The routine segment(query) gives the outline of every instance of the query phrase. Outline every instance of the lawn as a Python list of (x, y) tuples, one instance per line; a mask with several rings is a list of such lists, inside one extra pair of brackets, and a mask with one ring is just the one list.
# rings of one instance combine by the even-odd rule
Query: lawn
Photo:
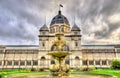
[(106, 69), (97, 69), (99, 70), (95, 70), (87, 72), (87, 73), (94, 74), (105, 74), (115, 76), (118, 78), (120, 78), (120, 70), (116, 70)]
[[(76, 71), (74, 70), (69, 73), (74, 74), (82, 74), (80, 73), (89, 74), (103, 74), (115, 76), (118, 78), (120, 78), (120, 70), (116, 70), (106, 69), (96, 69), (98, 70), (86, 71), (82, 72), (84, 71)], [(50, 72), (48, 70), (43, 72), (33, 72), (21, 70), (11, 70), (9, 71), (1, 71), (0, 74), (2, 77), (3, 78), (3, 76), (7, 76), (15, 74), (31, 74), (29, 73), (36, 74), (50, 74)]]
[(9, 76), (14, 74), (18, 75), (16, 74), (32, 74), (30, 73), (35, 74), (49, 74), (49, 71), (48, 70), (43, 72), (32, 72), (24, 70), (2, 70), (4, 71), (0, 71), (0, 76), (2, 76), (0, 78), (2, 77), (3, 78), (5, 77), (3, 76)]

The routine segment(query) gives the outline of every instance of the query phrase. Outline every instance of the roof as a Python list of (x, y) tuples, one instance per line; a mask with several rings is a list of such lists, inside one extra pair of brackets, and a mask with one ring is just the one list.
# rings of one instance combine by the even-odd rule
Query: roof
[(52, 26), (54, 24), (65, 24), (69, 25), (69, 21), (68, 20), (65, 16), (61, 14), (61, 11), (58, 11), (58, 15), (55, 16), (52, 20), (50, 26)]
[(40, 29), (40, 31), (49, 31), (49, 29), (46, 25), (45, 23)]
[(75, 24), (74, 24), (71, 30), (72, 31), (80, 31), (80, 28)]

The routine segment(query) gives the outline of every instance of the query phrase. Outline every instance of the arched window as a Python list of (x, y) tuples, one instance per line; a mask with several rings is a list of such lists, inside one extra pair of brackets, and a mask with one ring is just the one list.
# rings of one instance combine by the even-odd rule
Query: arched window
[(57, 47), (58, 46), (54, 45), (51, 47), (51, 51), (57, 51)]
[(70, 64), (70, 60), (68, 58), (65, 62), (65, 64)]
[(77, 55), (75, 58), (75, 66), (80, 66), (80, 59)]
[(78, 56), (77, 57), (76, 55), (75, 60), (80, 60)]
[(70, 64), (70, 58), (68, 56), (65, 61), (65, 64)]
[(62, 26), (61, 31), (64, 32), (64, 28)]
[(45, 61), (46, 59), (43, 55), (40, 60), (40, 62), (41, 60), (40, 65), (44, 67), (45, 65)]
[(55, 29), (53, 27), (53, 33), (55, 33)]
[(41, 58), (41, 60), (45, 60), (46, 59), (43, 55)]
[(69, 51), (69, 47), (67, 45), (63, 45), (63, 51)]

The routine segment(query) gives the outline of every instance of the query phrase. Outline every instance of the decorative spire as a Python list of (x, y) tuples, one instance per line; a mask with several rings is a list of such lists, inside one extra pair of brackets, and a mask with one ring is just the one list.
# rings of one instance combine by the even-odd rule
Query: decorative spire
[(46, 24), (46, 14), (45, 16), (45, 26)]
[(76, 26), (76, 8), (73, 10), (75, 10), (74, 13), (74, 26)]
[(45, 14), (44, 21), (44, 25), (42, 26), (46, 26), (46, 16)]
[(76, 13), (74, 16), (74, 25), (72, 26), (77, 26), (76, 23)]
[(61, 15), (61, 10), (60, 11), (59, 9), (58, 14)]

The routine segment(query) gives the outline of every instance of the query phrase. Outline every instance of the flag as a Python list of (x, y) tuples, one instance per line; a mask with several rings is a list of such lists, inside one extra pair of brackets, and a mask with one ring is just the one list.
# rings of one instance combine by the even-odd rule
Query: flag
[(60, 4), (59, 6), (62, 7), (64, 6)]

